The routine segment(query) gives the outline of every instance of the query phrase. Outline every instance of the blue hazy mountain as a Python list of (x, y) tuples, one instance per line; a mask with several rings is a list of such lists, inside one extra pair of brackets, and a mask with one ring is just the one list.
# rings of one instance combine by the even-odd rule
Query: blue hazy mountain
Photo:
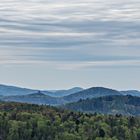
[(16, 87), (12, 86), (0, 85), (0, 99), (4, 101), (9, 101), (22, 102), (38, 104), (60, 105), (73, 102), (77, 102), (77, 101), (89, 98), (89, 99), (94, 98), (107, 96), (124, 95), (128, 95), (139, 96), (139, 91), (132, 90), (126, 91), (119, 91), (107, 88), (101, 87), (93, 87), (88, 89), (84, 89), (77, 87), (71, 89), (65, 90), (46, 91), (48, 90), (41, 91), (24, 88)]
[(120, 92), (124, 95), (129, 95), (136, 96), (140, 97), (140, 91), (136, 90), (128, 90), (126, 91), (122, 91)]
[(0, 95), (2, 96), (6, 96), (19, 95), (25, 95), (30, 94), (34, 92), (37, 92), (37, 90), (35, 90), (24, 88), (14, 86), (0, 85)]
[[(67, 93), (70, 94), (70, 95), (62, 97), (53, 97), (49, 95), (53, 94), (51, 92), (41, 91), (33, 91), (31, 90), (32, 93), (29, 94), (29, 92), (23, 95), (20, 94), (16, 95), (12, 95), (4, 97), (1, 97), (2, 100), (7, 101), (24, 102), (28, 103), (43, 104), (57, 105), (64, 104), (77, 101), (81, 99), (93, 98), (105, 96), (112, 95), (121, 95), (121, 93), (115, 90), (110, 89), (101, 87), (94, 87), (92, 88), (91, 88), (84, 90), (81, 91), (73, 94)], [(66, 91), (65, 89), (65, 94), (62, 92), (65, 96), (66, 93)], [(60, 94), (62, 93), (59, 90)]]
[(54, 97), (59, 97), (66, 96), (79, 92), (85, 90), (83, 88), (79, 87), (75, 87), (67, 90), (48, 90), (52, 93), (48, 94), (47, 95)]
[(64, 97), (64, 101), (65, 100), (69, 102), (73, 102), (77, 101), (81, 99), (93, 98), (105, 96), (114, 95), (122, 95), (119, 91), (107, 88), (101, 87), (94, 87), (87, 89), (74, 94), (69, 95)]
[(52, 97), (50, 96), (40, 92), (40, 91), (30, 94), (26, 95), (22, 95), (18, 96), (20, 95), (12, 96), (7, 96), (0, 98), (4, 101), (10, 101), (17, 102), (26, 103), (37, 104), (42, 105), (40, 104), (53, 105), (59, 105), (64, 102), (63, 99), (64, 98), (60, 98)]
[[(0, 85), (0, 96), (6, 96), (21, 95), (26, 95), (34, 93), (40, 91), (38, 90), (31, 89), (25, 88), (24, 88), (13, 86), (4, 85)], [(83, 90), (83, 89), (79, 87), (75, 87), (67, 90), (41, 90), (41, 92), (47, 95), (54, 97), (60, 97), (69, 95)]]

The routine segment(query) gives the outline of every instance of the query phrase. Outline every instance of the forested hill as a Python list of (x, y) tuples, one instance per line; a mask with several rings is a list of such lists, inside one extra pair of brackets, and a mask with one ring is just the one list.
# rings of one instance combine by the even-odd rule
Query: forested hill
[(15, 103), (8, 103), (0, 102), (0, 139), (3, 140), (140, 140), (140, 118), (136, 117), (126, 117), (119, 115), (114, 116), (110, 115), (109, 116), (96, 114), (92, 115), (93, 114), (86, 114), (67, 111), (65, 110), (47, 106), (41, 106), (29, 104)]
[(129, 95), (125, 96), (119, 95), (115, 95), (117, 96), (108, 96), (96, 98), (83, 100), (79, 100), (78, 102), (72, 103), (67, 104), (63, 106), (64, 108), (77, 111), (86, 112), (94, 113), (96, 112), (106, 114), (118, 114), (116, 113), (127, 115), (140, 115), (140, 97), (136, 97)]
[(61, 97), (53, 97), (49, 95), (48, 95), (41, 91), (32, 93), (32, 94), (16, 96), (7, 96), (1, 97), (1, 100), (6, 101), (11, 101), (27, 103), (40, 104), (57, 105), (73, 102), (77, 101), (81, 99), (93, 98), (105, 96), (112, 95), (120, 95), (122, 94), (118, 91), (106, 88), (100, 87), (95, 87), (87, 89), (86, 89), (76, 93), (71, 94), (67, 96)]
[(119, 91), (107, 88), (101, 87), (91, 87), (93, 88), (86, 89), (80, 92), (76, 93), (63, 97), (64, 100), (71, 102), (78, 101), (80, 99), (94, 98), (99, 97), (113, 95), (122, 95)]
[(52, 97), (43, 93), (39, 92), (35, 93), (33, 93), (28, 95), (16, 96), (10, 96), (2, 97), (0, 98), (4, 101), (10, 101), (17, 102), (26, 103), (37, 104), (41, 105), (44, 104), (57, 105), (64, 102), (63, 99), (63, 98)]
[(140, 97), (140, 92), (136, 90), (134, 90), (120, 91), (103, 87), (93, 87), (86, 89), (84, 89), (77, 87), (71, 89), (65, 90), (55, 90), (47, 91), (41, 90), (41, 91), (17, 87), (2, 85), (0, 85), (0, 100), (7, 101), (20, 102), (24, 103), (39, 104), (44, 104), (51, 105), (55, 106), (64, 104), (78, 101), (81, 99), (94, 98), (106, 96), (123, 95), (130, 95)]

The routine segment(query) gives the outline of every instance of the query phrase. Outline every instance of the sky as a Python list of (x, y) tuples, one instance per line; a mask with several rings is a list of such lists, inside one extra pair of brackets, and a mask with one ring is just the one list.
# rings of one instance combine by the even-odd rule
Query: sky
[(63, 89), (78, 86), (86, 88), (96, 86), (102, 86), (117, 89), (136, 89), (140, 90), (140, 0), (69, 0), (23, 0), (25, 1), (17, 0), (1, 0), (0, 5), (0, 83), (3, 84), (13, 85), (38, 89)]

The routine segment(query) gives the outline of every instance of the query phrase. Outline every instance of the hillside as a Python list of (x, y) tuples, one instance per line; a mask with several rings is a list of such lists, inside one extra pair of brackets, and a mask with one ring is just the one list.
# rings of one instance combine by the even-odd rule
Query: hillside
[[(47, 91), (43, 90), (41, 91), (29, 89), (16, 87), (10, 86), (0, 85), (0, 100), (6, 101), (10, 101), (26, 103), (42, 104), (53, 105), (53, 106), (60, 105), (68, 103), (75, 102), (79, 101), (81, 99), (85, 99), (90, 98), (88, 99), (94, 98), (107, 96), (122, 95), (128, 95), (139, 96), (139, 91), (134, 90), (124, 91), (119, 91), (107, 88), (101, 87), (93, 87), (88, 89), (84, 89), (77, 87), (71, 89), (65, 90), (61, 90)], [(63, 96), (63, 95), (67, 95), (68, 96)]]
[(79, 100), (78, 102), (67, 104), (64, 106), (63, 106), (64, 108), (76, 111), (86, 112), (93, 113), (98, 112), (96, 113), (109, 114), (115, 114), (132, 115), (139, 115), (140, 117), (140, 99), (139, 97), (127, 96), (122, 96), (119, 95), (115, 96), (108, 96), (96, 98), (83, 100)]
[(86, 89), (80, 92), (73, 94), (72, 94), (68, 96), (64, 97), (64, 101), (65, 100), (69, 102), (73, 102), (77, 101), (81, 99), (93, 98), (105, 96), (114, 95), (121, 95), (121, 93), (119, 91), (107, 88), (101, 87), (91, 87), (93, 88)]
[(40, 91), (45, 94), (53, 97), (61, 97), (76, 93), (82, 91), (83, 89), (79, 87), (75, 87), (70, 89), (64, 90), (36, 90), (32, 89), (24, 88), (13, 86), (4, 85), (0, 85), (0, 96), (15, 96), (19, 95), (18, 96), (22, 95), (26, 95), (34, 93)]
[(68, 95), (69, 96), (59, 97), (53, 97), (49, 95), (45, 95), (47, 94), (41, 91), (38, 92), (38, 91), (31, 94), (18, 96), (6, 96), (0, 98), (4, 101), (11, 101), (18, 102), (29, 103), (40, 104), (55, 105), (59, 105), (68, 103), (78, 101), (80, 99), (94, 98), (99, 97), (110, 95), (120, 95), (120, 93), (118, 91), (110, 89), (99, 87), (95, 87), (88, 89), (72, 94)]
[(140, 91), (136, 90), (128, 90), (126, 91), (121, 91), (121, 94), (125, 95), (129, 95), (136, 96), (140, 97)]
[(140, 140), (140, 117), (127, 117), (119, 115), (114, 116), (110, 115), (109, 116), (96, 114), (92, 115), (93, 114), (87, 114), (72, 112), (65, 110), (47, 106), (40, 106), (31, 104), (15, 103), (8, 103), (0, 102), (0, 139), (3, 140)]
[(37, 90), (35, 90), (24, 88), (14, 86), (0, 85), (0, 95), (5, 96), (19, 95), (25, 95), (30, 94), (34, 92), (37, 92)]
[(64, 102), (62, 98), (57, 98), (46, 95), (45, 94), (40, 92), (35, 92), (37, 93), (27, 94), (29, 95), (14, 96), (10, 96), (2, 97), (1, 99), (4, 101), (11, 101), (25, 103), (30, 103), (42, 105), (42, 104), (51, 105), (59, 105), (59, 104)]

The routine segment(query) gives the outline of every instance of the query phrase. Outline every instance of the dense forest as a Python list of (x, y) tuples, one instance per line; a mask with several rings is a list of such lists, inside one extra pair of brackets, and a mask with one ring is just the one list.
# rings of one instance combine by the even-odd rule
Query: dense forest
[(10, 103), (0, 102), (0, 140), (140, 140), (140, 118), (138, 117), (117, 115), (103, 115), (95, 113), (93, 114), (85, 114), (78, 112), (73, 112), (66, 110), (48, 106), (42, 105), (41, 106), (37, 105), (30, 104), (14, 103)]
[(81, 99), (77, 102), (70, 103), (65, 105), (62, 105), (62, 107), (67, 109), (75, 111), (79, 111), (89, 113), (94, 113), (109, 114), (118, 114), (129, 115), (140, 116), (140, 97), (137, 97), (129, 95), (124, 96), (120, 95), (116, 95), (114, 96), (106, 96), (97, 98), (87, 99), (85, 100)]

